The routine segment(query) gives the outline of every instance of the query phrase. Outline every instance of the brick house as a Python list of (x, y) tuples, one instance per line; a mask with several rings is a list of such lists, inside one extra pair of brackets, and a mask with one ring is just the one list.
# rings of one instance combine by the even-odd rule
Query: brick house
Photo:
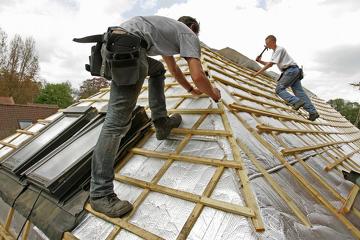
[(0, 97), (0, 140), (14, 133), (18, 129), (23, 129), (34, 123), (39, 119), (43, 119), (57, 112), (59, 108), (55, 105), (31, 104), (25, 105), (19, 104), (15, 104), (12, 97)]

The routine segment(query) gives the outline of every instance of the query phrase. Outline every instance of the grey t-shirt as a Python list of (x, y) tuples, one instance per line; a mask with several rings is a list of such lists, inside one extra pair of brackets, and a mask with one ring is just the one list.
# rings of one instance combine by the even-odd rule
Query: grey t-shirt
[(178, 54), (183, 57), (187, 57), (200, 58), (201, 49), (199, 40), (196, 34), (188, 27), (184, 24), (180, 22), (170, 18), (159, 16), (138, 16), (122, 23), (120, 26), (126, 30), (144, 39), (148, 43), (147, 54), (151, 56), (159, 55), (166, 56), (170, 56)]

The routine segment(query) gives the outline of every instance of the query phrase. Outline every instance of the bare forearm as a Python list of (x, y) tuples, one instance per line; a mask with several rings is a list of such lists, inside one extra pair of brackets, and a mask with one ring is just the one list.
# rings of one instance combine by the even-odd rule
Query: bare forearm
[(255, 73), (255, 76), (260, 74), (267, 70), (268, 68), (272, 67), (273, 63), (271, 62), (267, 62), (265, 66), (261, 69)]
[[(215, 93), (214, 95), (213, 87), (207, 78), (204, 74), (200, 74), (202, 75), (196, 79), (193, 79), (195, 86), (202, 92), (206, 94), (212, 98), (216, 98)], [(173, 75), (179, 84), (188, 90), (192, 87), (185, 77), (181, 70), (177, 67), (174, 72)]]
[(265, 65), (269, 63), (261, 60), (257, 60), (257, 62), (258, 62), (263, 65)]
[(179, 67), (176, 67), (172, 73), (171, 71), (171, 73), (179, 84), (184, 88), (187, 90), (189, 90), (193, 87), (191, 85), (187, 80)]
[(212, 98), (215, 99), (217, 98), (216, 94), (214, 93), (214, 89), (212, 85), (205, 75), (203, 75), (197, 78), (198, 79), (193, 79), (196, 86), (200, 91), (206, 94)]

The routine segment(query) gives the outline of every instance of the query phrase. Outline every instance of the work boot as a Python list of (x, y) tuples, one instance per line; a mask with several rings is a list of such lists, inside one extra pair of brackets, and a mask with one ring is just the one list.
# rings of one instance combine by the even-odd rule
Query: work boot
[(156, 131), (156, 138), (159, 140), (163, 140), (167, 138), (170, 135), (171, 129), (176, 128), (179, 126), (182, 120), (182, 119), (181, 115), (176, 113), (177, 114), (174, 114), (169, 117), (163, 117), (155, 120), (154, 123)]
[(101, 213), (113, 218), (117, 218), (122, 216), (131, 211), (133, 208), (131, 203), (127, 201), (123, 201), (119, 199), (115, 193), (99, 198), (90, 198), (90, 204), (93, 209), (94, 210)]
[(320, 115), (316, 112), (314, 113), (310, 113), (308, 119), (308, 120), (313, 121), (315, 121), (319, 116)]
[(303, 107), (305, 103), (304, 102), (304, 101), (300, 99), (300, 100), (295, 103), (292, 107), (294, 110), (298, 110), (302, 107)]

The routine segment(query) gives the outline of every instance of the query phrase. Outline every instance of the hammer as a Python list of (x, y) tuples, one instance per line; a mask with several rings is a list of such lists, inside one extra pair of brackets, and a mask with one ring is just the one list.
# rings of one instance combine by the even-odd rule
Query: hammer
[(257, 58), (261, 58), (262, 55), (267, 49), (268, 51), (268, 47), (264, 46), (264, 48), (262, 52), (261, 53)]

